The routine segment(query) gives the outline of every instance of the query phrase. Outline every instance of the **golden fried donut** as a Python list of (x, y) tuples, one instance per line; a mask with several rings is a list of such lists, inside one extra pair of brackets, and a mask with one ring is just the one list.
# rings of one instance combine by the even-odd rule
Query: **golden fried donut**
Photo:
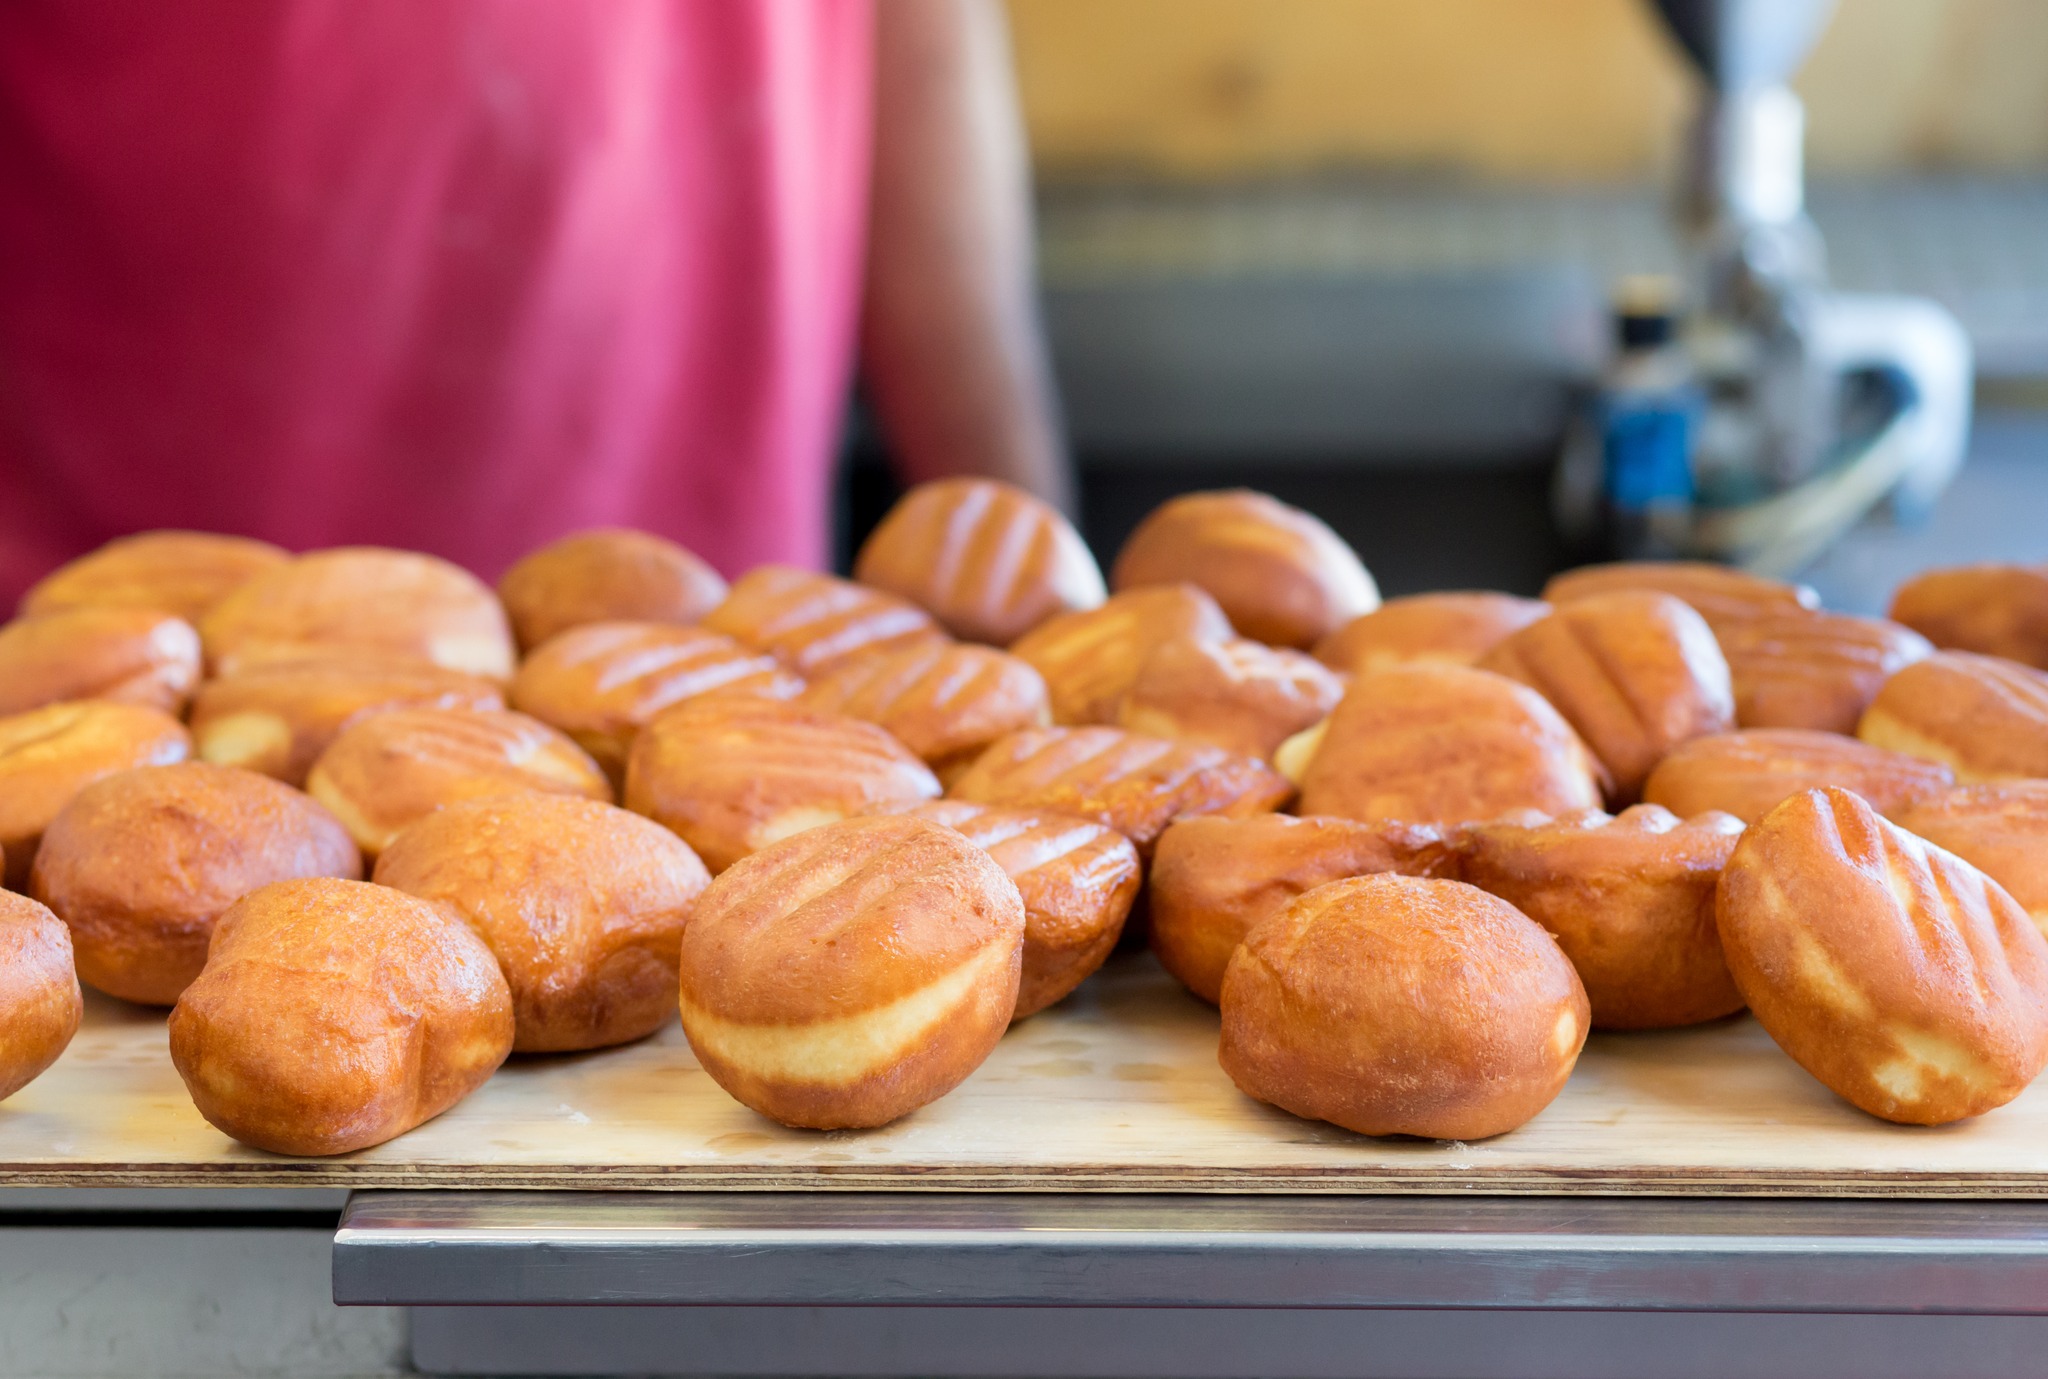
[(1548, 699), (1584, 740), (1606, 771), (1606, 791), (1613, 800), (1634, 801), (1651, 769), (1680, 742), (1733, 729), (1734, 703), (1729, 667), (1706, 620), (1679, 599), (1654, 591), (1634, 590), (1574, 599), (1501, 642), (1477, 664), (1529, 685)]
[(2026, 781), (1967, 785), (1918, 799), (1890, 811), (1889, 817), (1896, 825), (1960, 857), (1999, 884), (2048, 932), (2048, 781)]
[(1724, 623), (1716, 632), (1733, 680), (1737, 724), (1746, 728), (1799, 728), (1853, 735), (1862, 714), (1886, 679), (1903, 667), (1932, 654), (1933, 649), (1921, 635), (1890, 621), (1802, 609), (1788, 609)]
[(377, 859), (375, 881), (440, 905), (461, 917), (493, 951), (509, 985), (515, 1021), (514, 1051), (545, 1052), (598, 1048), (640, 1038), (663, 1026), (673, 1014), (681, 933), (710, 875), (688, 845), (658, 824), (607, 804), (560, 795), (520, 795), (449, 804), (405, 829)]
[(747, 855), (798, 832), (855, 815), (907, 808), (942, 793), (939, 783), (922, 761), (880, 727), (841, 715), (816, 713), (764, 699), (691, 700), (661, 715), (641, 731), (628, 762), (623, 803), (673, 830), (689, 843), (715, 875)]
[(1987, 1112), (2019, 1095), (2048, 1062), (2048, 944), (2016, 901), (1970, 865), (1889, 823), (1853, 794), (1833, 787), (1796, 794), (1747, 830), (1721, 876), (1716, 916), (1730, 971), (1759, 1022), (1794, 1060), (1841, 1097), (1874, 1116), (1907, 1124), (1940, 1124)]
[(1549, 603), (1488, 591), (1427, 593), (1391, 599), (1372, 611), (1346, 622), (1315, 645), (1314, 656), (1332, 669), (1352, 674), (1417, 662), (1471, 665), (1509, 635), (1550, 613)]
[(1457, 881), (1378, 874), (1327, 883), (1305, 893), (1252, 930), (1230, 960), (1221, 992), (1222, 1033), (1219, 1062), (1241, 1091), (1284, 1110), (1365, 1134), (1475, 1140), (1511, 1131), (1541, 1111), (1565, 1085), (1588, 1033), (1588, 999), (1571, 965), (1545, 931), (1511, 905)]
[(785, 1124), (822, 1130), (884, 1125), (939, 1098), (966, 1078), (992, 1051), (1013, 1016), (1026, 921), (1017, 888), (987, 854), (953, 830), (925, 820), (897, 816), (849, 820), (791, 837), (732, 866), (707, 889), (682, 937), (679, 1004), (684, 1032), (705, 1071), (742, 1104)]
[(929, 611), (954, 637), (1006, 646), (1052, 615), (1098, 606), (1106, 596), (1102, 575), (1092, 555), (1067, 519), (1050, 505), (1008, 484), (986, 478), (960, 477), (924, 483), (911, 488), (867, 538), (854, 563), (856, 580), (907, 599)]
[(354, 547), (312, 552), (254, 577), (216, 604), (198, 625), (212, 674), (229, 676), (258, 663), (319, 653), (369, 654), (413, 658), (448, 669), (502, 681), (512, 674), (517, 659), (506, 615), (493, 592), (465, 570), (432, 556), (380, 548)]
[(505, 572), (497, 588), (520, 647), (529, 651), (570, 628), (600, 622), (694, 623), (725, 599), (728, 585), (710, 565), (680, 545), (650, 533), (623, 529), (600, 529), (575, 533), (528, 554)]
[(1714, 916), (1715, 885), (1744, 825), (1726, 813), (1706, 813), (1683, 821), (1658, 805), (1637, 805), (1614, 817), (1594, 812), (1538, 822), (1500, 821), (1468, 827), (1459, 838), (1460, 878), (1514, 905), (1548, 930), (1572, 962), (1587, 990), (1594, 1027), (1621, 1029), (1660, 1028), (1692, 1024), (1728, 1015), (1743, 1005), (1720, 950)]
[(568, 734), (582, 746), (616, 783), (622, 780), (627, 756), (640, 729), (662, 711), (691, 698), (728, 695), (790, 700), (802, 692), (806, 683), (769, 654), (748, 649), (729, 637), (697, 627), (641, 622), (605, 622), (578, 626), (544, 643), (524, 660), (509, 689), (510, 705)]
[(363, 859), (339, 821), (309, 797), (266, 776), (234, 768), (190, 762), (121, 772), (85, 786), (50, 824), (33, 866), (30, 892), (65, 920), (72, 932), (78, 971), (83, 981), (120, 999), (169, 1006), (200, 973), (217, 918), (235, 901), (270, 882), (308, 877), (360, 878)]
[(1677, 749), (1654, 770), (1644, 789), (1644, 802), (1659, 804), (1683, 818), (1719, 809), (1746, 822), (1758, 821), (1789, 796), (1820, 786), (1837, 785), (1856, 793), (1884, 812), (1949, 788), (1954, 775), (1941, 764), (1874, 747), (1841, 735), (1792, 729), (1752, 729), (1695, 740)]
[(1192, 585), (1168, 585), (1121, 592), (1097, 608), (1053, 617), (1010, 646), (1011, 653), (1030, 664), (1045, 678), (1055, 723), (1082, 726), (1114, 723), (1122, 700), (1152, 650), (1166, 641), (1184, 639), (1223, 641), (1232, 637), (1232, 627), (1212, 598)]
[(1969, 783), (2048, 777), (2048, 673), (2004, 659), (1963, 652), (1941, 652), (1905, 667), (1884, 682), (1858, 724), (1857, 736), (1867, 743), (1950, 766), (1958, 782)]
[(755, 650), (771, 654), (807, 680), (856, 653), (898, 649), (921, 642), (944, 640), (945, 636), (925, 611), (904, 599), (831, 576), (778, 565), (762, 565), (734, 582), (726, 600), (704, 617), (702, 625)]
[(134, 767), (164, 765), (186, 759), (192, 742), (181, 723), (151, 708), (102, 700), (61, 702), (24, 713), (0, 718), (0, 848), (5, 848), (5, 886), (24, 891), (42, 834), (59, 813), (87, 784)]
[(105, 699), (145, 705), (175, 715), (181, 714), (200, 676), (200, 644), (196, 631), (181, 619), (151, 609), (88, 605), (29, 617), (0, 626), (0, 714), (13, 714), (64, 700)]
[(486, 1081), (511, 1051), (515, 1029), (507, 984), (489, 948), (457, 918), (424, 901), (387, 887), (333, 878), (273, 882), (233, 904), (216, 925), (206, 967), (173, 1007), (168, 1024), (171, 1059), (202, 1116), (226, 1135), (258, 1149), (293, 1155), (336, 1155), (382, 1143), (446, 1111)]
[(993, 745), (948, 789), (951, 798), (1015, 809), (1056, 811), (1094, 820), (1130, 838), (1142, 857), (1149, 857), (1161, 832), (1176, 818), (1199, 814), (1246, 815), (1276, 810), (1293, 792), (1287, 781), (1261, 761), (1204, 745), (1180, 743), (1099, 727), (1033, 729), (1010, 735)]
[(1343, 680), (1305, 653), (1242, 639), (1221, 641), (1181, 638), (1159, 644), (1145, 659), (1119, 710), (1118, 725), (1136, 733), (1218, 746), (1244, 755), (1269, 758), (1287, 738), (1323, 720), (1343, 694)]
[(919, 806), (909, 814), (952, 828), (989, 855), (1017, 887), (1026, 912), (1020, 985), (1013, 1019), (1022, 1019), (1059, 1001), (1102, 965), (1115, 947), (1142, 882), (1142, 867), (1134, 847), (1120, 833), (1094, 822), (1065, 814), (995, 808), (956, 800), (936, 800)]
[(365, 715), (346, 727), (315, 763), (307, 778), (307, 792), (335, 814), (367, 857), (375, 858), (404, 827), (446, 805), (495, 795), (535, 793), (572, 796), (611, 803), (611, 784), (593, 759), (565, 735), (532, 717), (511, 711), (452, 708), (401, 708)]
[(24, 594), (19, 610), (24, 617), (84, 606), (112, 606), (150, 609), (196, 623), (208, 610), (251, 578), (285, 563), (291, 557), (279, 547), (247, 538), (187, 531), (152, 531), (113, 540), (51, 573)]
[(1357, 675), (1318, 737), (1308, 744), (1297, 813), (1440, 824), (1485, 820), (1528, 808), (1551, 814), (1600, 807), (1601, 797), (1593, 756), (1557, 711), (1535, 691), (1507, 677), (1468, 667), (1416, 663)]
[(2048, 670), (2048, 566), (1982, 563), (1924, 572), (1899, 587), (1892, 600), (1889, 617), (1921, 634), (1937, 647), (2001, 657)]
[(982, 645), (926, 642), (895, 651), (867, 653), (841, 661), (810, 684), (798, 701), (806, 709), (861, 719), (883, 727), (932, 767), (942, 782), (957, 777), (988, 745), (1011, 732), (1051, 723), (1046, 684), (1029, 663)]
[(501, 689), (488, 680), (417, 661), (368, 656), (317, 656), (260, 664), (228, 678), (206, 681), (195, 696), (190, 719), (198, 756), (208, 761), (257, 771), (296, 786), (303, 784), (312, 765), (346, 726), (360, 715), (400, 707), (503, 709)]
[(4, 1101), (46, 1070), (67, 1047), (82, 1019), (82, 995), (73, 968), (71, 939), (65, 924), (42, 905), (21, 895), (0, 890), (0, 1101)]
[(1219, 1000), (1228, 961), (1248, 932), (1305, 892), (1331, 881), (1384, 872), (1424, 876), (1454, 876), (1456, 857), (1438, 830), (1423, 825), (1270, 814), (1234, 819), (1205, 816), (1179, 820), (1163, 831), (1155, 853), (1147, 888), (1151, 945), (1161, 964), (1196, 996), (1213, 1004)]
[(1640, 561), (1590, 565), (1556, 575), (1546, 584), (1541, 597), (1554, 605), (1621, 591), (1654, 591), (1677, 597), (1702, 615), (1717, 631), (1723, 624), (1767, 612), (1819, 607), (1818, 594), (1808, 586), (1771, 579), (1712, 563), (1680, 561)]
[(1351, 547), (1319, 518), (1261, 493), (1245, 489), (1187, 494), (1163, 504), (1144, 519), (1126, 540), (1111, 570), (1111, 587), (1119, 593), (1143, 586), (1188, 583), (1208, 591), (1241, 635), (1273, 645), (1306, 649), (1344, 623), (1379, 606), (1377, 586)]

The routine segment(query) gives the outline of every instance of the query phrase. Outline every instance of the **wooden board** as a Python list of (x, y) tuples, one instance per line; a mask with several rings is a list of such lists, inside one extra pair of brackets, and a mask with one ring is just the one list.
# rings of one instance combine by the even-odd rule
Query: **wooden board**
[(340, 1186), (344, 1187), (1395, 1192), (2048, 1196), (2048, 1080), (2013, 1105), (1969, 1123), (1933, 1130), (1890, 1126), (1856, 1113), (1806, 1076), (1746, 1017), (1686, 1032), (1595, 1036), (1564, 1094), (1534, 1122), (1506, 1136), (1475, 1144), (1369, 1139), (1263, 1107), (1238, 1093), (1215, 1064), (1217, 1018), (1141, 956), (1120, 960), (1064, 1005), (1021, 1024), (975, 1076), (944, 1100), (884, 1130), (819, 1134), (776, 1127), (733, 1102), (700, 1070), (676, 1026), (635, 1046), (586, 1055), (516, 1059), (463, 1105), (392, 1143), (341, 1158), (297, 1161), (239, 1147), (199, 1118), (168, 1060), (162, 1014), (93, 999), (83, 1031), (56, 1067), (0, 1107), (0, 1185)]

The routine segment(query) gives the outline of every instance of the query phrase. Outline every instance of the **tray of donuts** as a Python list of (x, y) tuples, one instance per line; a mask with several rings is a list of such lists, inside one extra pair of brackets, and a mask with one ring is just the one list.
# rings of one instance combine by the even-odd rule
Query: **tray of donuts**
[(1381, 600), (1360, 557), (1313, 515), (1243, 490), (1177, 498), (1142, 523), (1105, 576), (1058, 512), (1000, 483), (955, 479), (912, 489), (867, 542), (850, 580), (770, 565), (727, 582), (686, 550), (641, 532), (585, 532), (528, 556), (493, 589), (435, 557), (366, 547), (291, 554), (245, 539), (167, 531), (120, 540), (49, 575), (0, 631), (0, 1177), (41, 1182), (262, 1180), (370, 1184), (963, 1186), (1808, 1190), (1840, 1179), (1941, 1191), (2048, 1192), (2048, 1108), (2023, 1095), (2048, 1055), (2048, 674), (2048, 571), (2002, 566), (1931, 572), (1898, 591), (1890, 620), (1824, 612), (1810, 589), (1710, 566), (1626, 563), (1567, 572), (1535, 599), (1465, 591)]

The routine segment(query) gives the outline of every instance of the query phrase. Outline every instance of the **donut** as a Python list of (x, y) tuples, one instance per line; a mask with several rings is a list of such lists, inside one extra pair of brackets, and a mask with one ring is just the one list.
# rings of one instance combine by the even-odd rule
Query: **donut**
[(945, 635), (925, 611), (905, 599), (828, 575), (776, 565), (756, 567), (733, 583), (726, 599), (704, 617), (701, 625), (755, 650), (771, 654), (800, 676), (812, 679), (836, 663), (855, 654), (901, 648), (920, 642), (944, 640)]
[(432, 556), (380, 548), (354, 547), (312, 552), (254, 576), (203, 615), (199, 627), (211, 673), (224, 676), (261, 662), (321, 653), (371, 654), (414, 658), (448, 669), (502, 681), (512, 674), (517, 658), (506, 615), (493, 592), (465, 570)]
[(1489, 591), (1414, 594), (1392, 600), (1343, 624), (1314, 645), (1315, 658), (1341, 673), (1354, 674), (1418, 662), (1471, 665), (1509, 635), (1549, 614), (1549, 603)]
[(334, 813), (366, 856), (374, 859), (403, 828), (447, 804), (497, 795), (534, 793), (575, 796), (611, 804), (612, 786), (596, 762), (567, 736), (529, 716), (511, 711), (452, 708), (400, 708), (363, 716), (343, 730), (317, 761), (307, 777), (307, 792)]
[(1937, 1125), (1981, 1114), (2016, 1098), (2048, 1063), (2048, 943), (2018, 903), (1967, 863), (1887, 822), (1854, 793), (1828, 786), (1795, 794), (1746, 831), (1724, 870), (1717, 894), (1717, 924), (1731, 973), (1758, 1021), (1786, 1053), (1836, 1094), (1874, 1116), (1899, 1123)]
[(1148, 585), (1192, 584), (1211, 594), (1240, 635), (1274, 645), (1305, 650), (1349, 620), (1377, 608), (1380, 596), (1373, 579), (1350, 546), (1317, 517), (1256, 491), (1233, 490), (1187, 494), (1169, 501), (1148, 515), (1125, 541), (1112, 568), (1110, 586), (1119, 593)]
[(1540, 692), (1578, 733), (1604, 767), (1607, 795), (1617, 801), (1634, 801), (1651, 769), (1675, 746), (1693, 738), (1729, 731), (1734, 725), (1734, 700), (1729, 668), (1711, 629), (1700, 615), (1676, 597), (1647, 590), (1627, 590), (1575, 599), (1498, 643), (1477, 665), (1525, 683)]
[(1248, 932), (1305, 892), (1331, 881), (1384, 872), (1443, 877), (1456, 875), (1456, 856), (1438, 829), (1406, 823), (1268, 814), (1239, 818), (1203, 816), (1177, 820), (1160, 836), (1147, 886), (1150, 943), (1162, 966), (1198, 997), (1214, 1005), (1219, 1000), (1228, 961)]
[(730, 867), (705, 891), (681, 939), (680, 1008), (684, 1032), (703, 1069), (740, 1103), (782, 1124), (819, 1130), (885, 1125), (941, 1097), (970, 1075), (993, 1049), (1012, 1019), (1018, 991), (1026, 916), (1016, 887), (989, 856), (951, 828), (908, 816), (845, 820), (790, 837)]
[(1535, 822), (1498, 821), (1467, 827), (1458, 838), (1460, 878), (1514, 905), (1548, 930), (1571, 961), (1585, 986), (1594, 1028), (1643, 1029), (1689, 1025), (1731, 1014), (1743, 1005), (1721, 953), (1714, 917), (1715, 887), (1744, 824), (1730, 814), (1710, 812), (1682, 820), (1658, 805), (1636, 805), (1613, 817), (1594, 812)]
[(1115, 721), (1123, 699), (1152, 649), (1169, 640), (1223, 641), (1233, 636), (1231, 625), (1213, 599), (1193, 585), (1154, 586), (1116, 594), (1099, 607), (1049, 618), (1010, 647), (1011, 653), (1034, 667), (1046, 681), (1055, 723), (1070, 726), (1108, 725)]
[(747, 855), (798, 832), (855, 815), (905, 809), (941, 793), (940, 784), (925, 764), (881, 727), (840, 715), (816, 713), (764, 699), (690, 700), (656, 718), (639, 734), (628, 762), (624, 794), (626, 807), (661, 822), (688, 842), (715, 875)]
[(725, 598), (728, 585), (709, 564), (678, 544), (647, 532), (622, 529), (599, 529), (575, 533), (532, 552), (514, 564), (500, 579), (497, 590), (521, 650), (530, 650), (571, 628), (593, 623), (622, 621), (677, 624), (695, 623)]
[(1287, 781), (1263, 762), (1217, 748), (1150, 738), (1115, 728), (1039, 728), (1012, 734), (990, 747), (948, 790), (950, 798), (1013, 809), (1046, 810), (1088, 818), (1126, 836), (1147, 859), (1162, 831), (1177, 818), (1200, 814), (1242, 815), (1268, 812), (1282, 806), (1293, 792)]
[(82, 1020), (82, 996), (73, 967), (71, 938), (65, 924), (44, 906), (24, 896), (0, 890), (0, 1101), (4, 1101), (45, 1071), (66, 1049)]
[(1570, 1075), (1588, 1032), (1588, 999), (1572, 966), (1541, 927), (1506, 902), (1460, 882), (1383, 873), (1327, 883), (1306, 892), (1251, 930), (1230, 960), (1222, 986), (1220, 1064), (1242, 1092), (1279, 1109), (1362, 1133), (1476, 1141), (1525, 1124), (1553, 1100)]
[(1100, 967), (1114, 949), (1140, 888), (1143, 869), (1133, 844), (1110, 828), (1076, 816), (990, 807), (956, 800), (936, 800), (916, 807), (910, 814), (954, 829), (989, 855), (1017, 887), (1026, 913), (1019, 992), (1013, 1019), (1023, 1019), (1063, 999)]
[(1786, 798), (1817, 786), (1837, 785), (1855, 792), (1884, 812), (1947, 789), (1954, 779), (1947, 767), (1835, 734), (1791, 729), (1753, 729), (1698, 739), (1680, 746), (1653, 771), (1644, 789), (1644, 799), (1683, 818), (1718, 810), (1749, 823), (1761, 819)]
[(217, 922), (205, 968), (179, 998), (167, 1021), (171, 1059), (201, 1115), (224, 1134), (254, 1148), (298, 1157), (340, 1154), (385, 1142), (444, 1112), (484, 1083), (505, 1059), (513, 1043), (513, 1012), (507, 984), (489, 948), (458, 919), (425, 901), (387, 887), (336, 878), (276, 881), (238, 900)]
[(197, 754), (206, 761), (258, 771), (295, 786), (303, 785), (314, 763), (346, 726), (364, 714), (402, 707), (504, 709), (502, 691), (489, 680), (405, 658), (326, 655), (266, 663), (202, 684), (194, 699), (190, 718)]
[(1921, 635), (1887, 620), (1790, 608), (1726, 623), (1716, 631), (1729, 666), (1735, 695), (1735, 722), (1743, 728), (1794, 728), (1853, 735), (1861, 717), (1885, 680), (1902, 668), (1931, 654), (1933, 649)]
[(687, 700), (714, 695), (749, 696), (788, 701), (802, 692), (806, 683), (769, 654), (748, 649), (731, 638), (702, 628), (642, 622), (601, 622), (575, 627), (541, 644), (525, 659), (510, 685), (510, 705), (570, 735), (616, 781), (622, 781), (627, 757), (638, 731), (661, 712)]
[(1102, 574), (1083, 541), (1065, 517), (1047, 503), (1007, 483), (978, 477), (956, 477), (915, 485), (897, 502), (859, 549), (853, 572), (856, 580), (924, 607), (952, 636), (1005, 647), (1053, 615), (1096, 607), (1106, 596)]
[(659, 1029), (673, 1016), (680, 938), (710, 875), (686, 843), (652, 821), (603, 803), (564, 795), (510, 795), (451, 804), (409, 825), (377, 860), (374, 880), (454, 912), (489, 946), (507, 980), (514, 1016), (514, 1051), (546, 1052), (592, 1049), (639, 1039)]
[(858, 718), (884, 728), (926, 762), (943, 782), (955, 777), (993, 742), (1013, 731), (1049, 724), (1051, 715), (1046, 685), (1039, 673), (1024, 661), (987, 646), (926, 641), (899, 650), (868, 653), (841, 661), (811, 682), (798, 701), (806, 709)]
[(175, 716), (182, 714), (200, 676), (201, 656), (198, 633), (182, 619), (153, 609), (114, 605), (84, 605), (25, 618), (0, 627), (0, 715), (18, 713), (64, 700), (103, 699), (144, 705)]
[(247, 538), (189, 531), (153, 531), (116, 539), (48, 574), (25, 594), (19, 608), (24, 617), (84, 606), (108, 606), (147, 609), (196, 623), (207, 611), (253, 577), (285, 564), (291, 557), (275, 545)]
[(101, 700), (64, 702), (0, 719), (0, 848), (5, 850), (5, 885), (12, 890), (25, 890), (42, 833), (83, 788), (101, 778), (136, 767), (165, 765), (186, 759), (192, 740), (178, 721), (152, 708)]
[(1146, 657), (1119, 708), (1117, 726), (1152, 736), (1212, 745), (1247, 756), (1268, 758), (1289, 738), (1326, 718), (1343, 694), (1343, 680), (1307, 654), (1243, 639), (1221, 641), (1181, 638), (1161, 643)]
[[(1449, 825), (1489, 819), (1529, 808), (1551, 815), (1598, 807), (1602, 800), (1593, 757), (1569, 725), (1541, 695), (1515, 680), (1475, 668), (1434, 664), (1414, 664), (1359, 674), (1315, 740), (1306, 744), (1297, 813)], [(1285, 770), (1291, 761), (1284, 751), (1278, 759)]]
[(215, 922), (236, 900), (274, 881), (311, 877), (360, 878), (362, 858), (342, 824), (313, 799), (268, 777), (240, 769), (189, 761), (114, 773), (83, 788), (50, 824), (32, 869), (30, 892), (62, 918), (71, 930), (79, 976), (89, 985), (127, 1001), (171, 1005), (203, 968)]
[(2001, 657), (2040, 669), (2048, 669), (2048, 566), (1986, 563), (1926, 571), (1905, 583), (1894, 593), (1888, 615), (1940, 648)]
[(1947, 650), (1904, 667), (1884, 682), (1858, 724), (1857, 736), (1867, 743), (1949, 766), (1960, 783), (1976, 783), (2048, 777), (2048, 673), (1996, 657)]

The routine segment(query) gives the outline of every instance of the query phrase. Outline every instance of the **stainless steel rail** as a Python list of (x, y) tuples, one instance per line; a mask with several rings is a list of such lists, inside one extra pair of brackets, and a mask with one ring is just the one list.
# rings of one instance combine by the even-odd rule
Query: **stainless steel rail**
[(1351, 1197), (369, 1192), (352, 1197), (334, 1241), (334, 1299), (343, 1304), (470, 1305), (556, 1304), (1341, 1309), (1490, 1309), (2048, 1315), (2048, 1204), (1779, 1200)]

